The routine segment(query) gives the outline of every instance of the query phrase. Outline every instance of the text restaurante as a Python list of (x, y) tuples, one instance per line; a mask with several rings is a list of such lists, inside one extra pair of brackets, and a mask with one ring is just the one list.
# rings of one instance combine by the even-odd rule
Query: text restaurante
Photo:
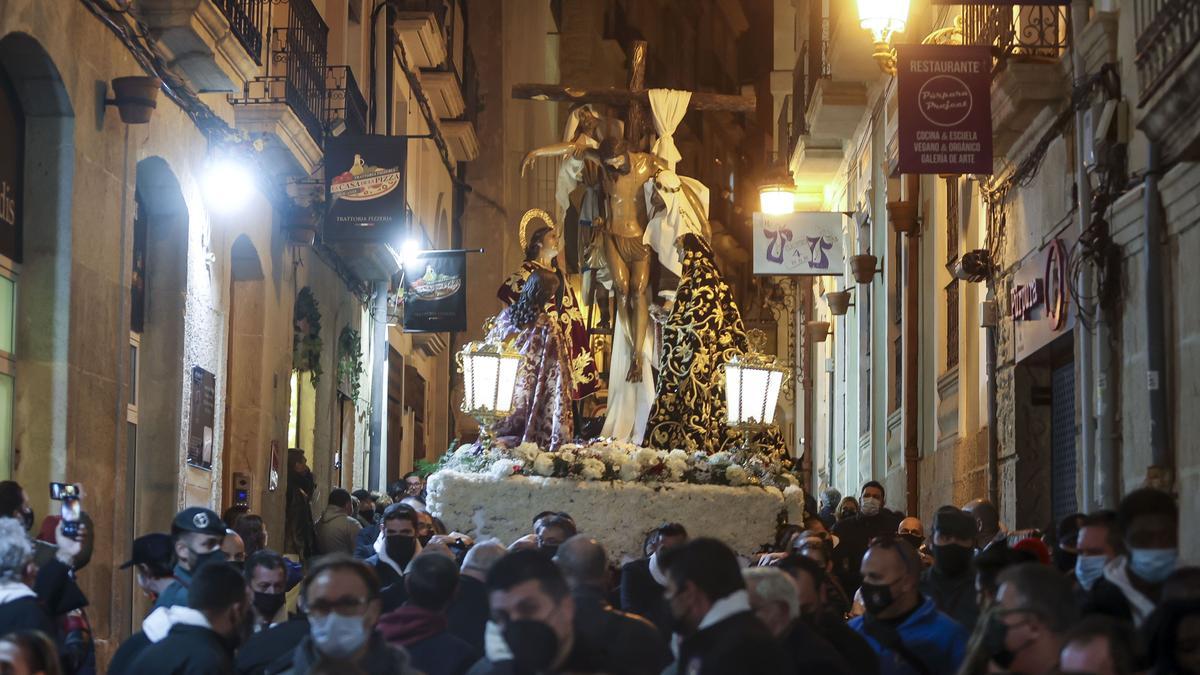
[(931, 73), (981, 73), (981, 62), (976, 60), (964, 61), (920, 60), (913, 60), (910, 64), (910, 72)]

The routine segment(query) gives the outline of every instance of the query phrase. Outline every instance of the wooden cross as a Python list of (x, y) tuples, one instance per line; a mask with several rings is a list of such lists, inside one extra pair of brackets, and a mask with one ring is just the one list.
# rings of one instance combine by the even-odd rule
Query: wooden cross
[[(627, 139), (636, 149), (641, 138), (641, 131), (649, 112), (649, 97), (644, 81), (647, 43), (641, 40), (632, 42), (629, 84), (627, 89), (609, 87), (588, 89), (563, 85), (537, 84), (515, 84), (512, 88), (512, 98), (579, 103), (599, 103), (618, 108), (625, 107), (630, 108), (625, 130)], [(702, 92), (692, 92), (688, 107), (698, 110), (747, 113), (756, 110), (756, 98), (752, 96), (725, 95)]]

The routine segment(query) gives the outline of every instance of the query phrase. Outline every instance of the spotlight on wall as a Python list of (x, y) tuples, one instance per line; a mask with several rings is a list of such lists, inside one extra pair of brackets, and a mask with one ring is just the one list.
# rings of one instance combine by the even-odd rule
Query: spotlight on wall
[(204, 171), (202, 182), (205, 199), (210, 208), (219, 213), (228, 214), (235, 213), (246, 205), (254, 191), (255, 177), (246, 165), (231, 157), (220, 157), (210, 160)]
[(406, 272), (419, 267), (421, 260), (423, 249), (421, 245), (416, 239), (411, 238), (404, 241), (401, 247), (400, 254), (401, 260)]

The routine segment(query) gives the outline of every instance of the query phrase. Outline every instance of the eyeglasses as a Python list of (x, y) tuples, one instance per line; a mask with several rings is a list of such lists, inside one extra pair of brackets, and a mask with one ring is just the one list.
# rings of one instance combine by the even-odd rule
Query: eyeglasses
[(363, 614), (370, 600), (365, 598), (344, 597), (336, 600), (317, 599), (307, 604), (307, 614), (319, 618), (327, 616), (332, 612), (345, 617), (357, 616)]

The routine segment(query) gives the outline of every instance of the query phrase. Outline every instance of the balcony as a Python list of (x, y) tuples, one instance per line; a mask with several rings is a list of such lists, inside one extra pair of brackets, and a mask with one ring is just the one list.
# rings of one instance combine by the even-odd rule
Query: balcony
[(345, 124), (345, 133), (358, 135), (366, 133), (367, 103), (349, 66), (328, 66), (326, 70), (326, 79), (325, 84), (327, 95), (325, 120), (327, 128), (334, 129), (340, 121)]
[(994, 55), (992, 97), (994, 152), (997, 156), (1006, 155), (1014, 143), (1030, 126), (1042, 111), (1048, 107), (1056, 108), (1067, 100), (1071, 91), (1063, 57), (1070, 45), (1067, 7), (1044, 5), (964, 5), (962, 17), (964, 44), (990, 46)]
[(311, 0), (289, 0), (287, 28), (274, 29), (271, 38), (271, 56), (267, 74), (247, 82), (240, 97), (230, 97), (237, 127), (254, 134), (260, 134), (269, 141), (265, 157), (278, 173), (310, 175), (319, 164), (327, 117), (326, 66), (328, 28)]
[(1136, 54), (1139, 88), (1139, 106), (1144, 114), (1138, 126), (1151, 138), (1161, 143), (1164, 157), (1169, 162), (1200, 159), (1200, 126), (1193, 123), (1200, 113), (1200, 4), (1194, 0), (1138, 0), (1135, 4)]
[[(448, 20), (462, 17), (456, 3), (449, 0), (401, 0), (402, 10), (395, 13), (394, 27), (410, 59), (418, 68), (434, 68), (444, 64), (450, 51), (450, 39), (452, 34), (448, 27)], [(451, 17), (452, 9), (459, 16)]]
[(258, 75), (262, 64), (263, 38), (269, 0), (135, 0), (132, 8), (140, 20), (146, 24), (148, 37), (163, 51), (170, 65), (178, 69), (191, 87), (200, 92), (236, 92), (248, 80)]

